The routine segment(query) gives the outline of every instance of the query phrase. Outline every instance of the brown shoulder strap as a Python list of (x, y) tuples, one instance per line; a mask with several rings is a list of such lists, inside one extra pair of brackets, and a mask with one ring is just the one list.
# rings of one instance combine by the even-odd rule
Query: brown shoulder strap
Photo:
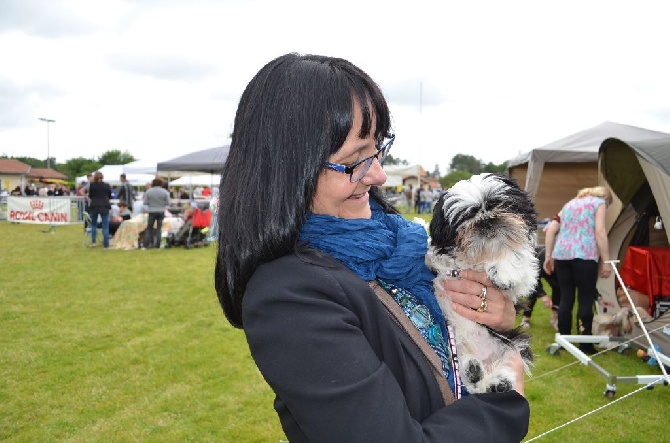
[(440, 358), (416, 328), (391, 295), (386, 292), (375, 280), (368, 283), (379, 299), (385, 307), (390, 316), (405, 332), (419, 348), (429, 364), (440, 389), (445, 405), (450, 404), (455, 401), (455, 397), (444, 375)]

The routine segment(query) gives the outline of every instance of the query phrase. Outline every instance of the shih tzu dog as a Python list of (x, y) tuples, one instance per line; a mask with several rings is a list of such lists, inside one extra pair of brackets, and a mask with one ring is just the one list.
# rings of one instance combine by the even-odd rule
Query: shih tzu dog
[[(430, 243), (426, 263), (437, 275), (434, 281), (436, 293), (442, 290), (441, 283), (444, 279), (457, 278), (461, 269), (484, 271), (494, 286), (499, 289), (517, 306), (517, 301), (526, 297), (532, 292), (537, 282), (539, 267), (535, 251), (536, 213), (532, 201), (513, 179), (499, 174), (481, 174), (458, 182), (437, 201), (429, 227)], [(516, 377), (509, 360), (517, 351), (521, 354), (527, 374), (533, 359), (528, 337), (520, 328), (503, 332), (494, 330), (456, 314), (445, 297), (438, 297), (438, 301), (453, 332), (462, 380), (470, 393), (503, 392), (514, 389)], [(482, 288), (480, 311), (487, 311), (486, 288)]]

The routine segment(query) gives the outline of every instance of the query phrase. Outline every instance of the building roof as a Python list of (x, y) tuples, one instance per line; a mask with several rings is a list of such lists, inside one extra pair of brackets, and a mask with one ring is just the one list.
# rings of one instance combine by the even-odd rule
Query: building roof
[(23, 175), (30, 179), (67, 179), (67, 175), (55, 170), (46, 168), (34, 168), (27, 164), (15, 159), (0, 158), (0, 174), (7, 175)]
[(0, 158), (0, 174), (17, 175), (22, 175), (27, 174), (31, 171), (31, 166), (20, 161), (15, 159)]
[(67, 179), (67, 175), (52, 169), (42, 168), (31, 168), (28, 174), (27, 174), (29, 178), (42, 179)]

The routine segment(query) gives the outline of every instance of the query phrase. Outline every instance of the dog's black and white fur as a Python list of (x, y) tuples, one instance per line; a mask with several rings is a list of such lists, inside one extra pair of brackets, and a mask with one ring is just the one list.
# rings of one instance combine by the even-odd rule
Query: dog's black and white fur
[[(436, 295), (443, 291), (441, 283), (444, 279), (455, 278), (460, 269), (472, 269), (485, 272), (491, 282), (516, 304), (518, 299), (528, 296), (536, 285), (539, 268), (534, 249), (534, 234), (536, 230), (536, 213), (532, 202), (524, 191), (520, 189), (514, 180), (500, 174), (480, 174), (459, 182), (449, 189), (437, 202), (429, 229), (431, 243), (427, 257), (427, 265), (438, 274), (434, 282)], [(516, 376), (508, 360), (515, 353), (520, 351), (527, 373), (532, 363), (532, 355), (529, 344), (529, 337), (518, 328), (505, 332), (496, 331), (458, 315), (451, 308), (447, 298), (438, 296), (438, 301), (448, 322), (453, 328), (462, 381), (470, 393), (503, 392), (514, 388)]]

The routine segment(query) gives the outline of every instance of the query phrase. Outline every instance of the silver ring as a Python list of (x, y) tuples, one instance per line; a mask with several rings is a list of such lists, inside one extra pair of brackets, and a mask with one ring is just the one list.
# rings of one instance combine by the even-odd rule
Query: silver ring
[(477, 312), (486, 312), (487, 310), (487, 303), (485, 299), (483, 297), (482, 299), (481, 304), (479, 308), (478, 307)]
[(483, 300), (481, 301), (485, 301), (487, 297), (487, 288), (488, 287), (484, 286), (481, 291), (480, 296), (480, 298)]

